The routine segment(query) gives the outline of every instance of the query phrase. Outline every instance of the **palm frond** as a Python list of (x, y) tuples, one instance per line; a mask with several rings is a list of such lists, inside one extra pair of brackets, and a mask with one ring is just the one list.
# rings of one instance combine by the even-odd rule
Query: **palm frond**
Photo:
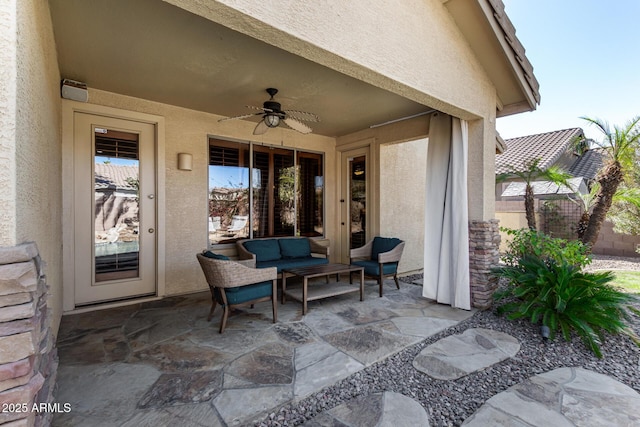
[(604, 138), (602, 141), (593, 140), (594, 144), (603, 149), (609, 156), (612, 161), (620, 161), (629, 155), (630, 149), (638, 144), (640, 140), (640, 133), (638, 132), (640, 123), (640, 115), (631, 120), (623, 127), (614, 126), (613, 131), (608, 122), (600, 119), (587, 117), (580, 117), (584, 120), (593, 125), (603, 134)]
[(623, 202), (628, 203), (640, 208), (640, 188), (629, 188), (623, 187), (625, 188), (619, 188), (613, 198), (613, 202)]

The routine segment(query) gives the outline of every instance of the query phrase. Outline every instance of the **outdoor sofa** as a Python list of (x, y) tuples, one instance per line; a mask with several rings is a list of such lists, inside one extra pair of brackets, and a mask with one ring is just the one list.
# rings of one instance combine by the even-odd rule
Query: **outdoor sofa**
[(261, 268), (276, 267), (280, 278), (283, 269), (298, 268), (329, 263), (329, 247), (321, 245), (315, 240), (304, 237), (281, 237), (279, 238), (269, 238), (241, 239), (236, 242), (238, 255), (239, 260), (254, 259), (256, 268)]

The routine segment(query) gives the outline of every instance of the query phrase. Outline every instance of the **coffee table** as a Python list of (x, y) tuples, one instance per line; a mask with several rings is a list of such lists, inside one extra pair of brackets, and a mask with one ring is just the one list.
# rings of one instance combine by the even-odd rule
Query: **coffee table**
[[(339, 295), (356, 292), (360, 291), (360, 301), (364, 300), (364, 267), (344, 264), (326, 264), (312, 266), (288, 269), (282, 270), (282, 304), (284, 304), (287, 296), (303, 303), (303, 316), (307, 311), (307, 302)], [(351, 275), (352, 272), (360, 272), (360, 284), (359, 288), (351, 285), (339, 282), (339, 274), (344, 273)], [(286, 284), (286, 274), (302, 277), (303, 281), (303, 288), (297, 288), (287, 289)], [(327, 276), (327, 283), (309, 285), (308, 281), (310, 278)], [(336, 283), (329, 283), (328, 276), (336, 274), (337, 278)]]

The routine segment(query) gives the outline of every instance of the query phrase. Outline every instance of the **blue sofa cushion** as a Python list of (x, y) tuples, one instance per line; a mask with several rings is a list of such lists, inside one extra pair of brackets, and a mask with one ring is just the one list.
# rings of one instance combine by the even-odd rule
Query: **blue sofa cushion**
[[(377, 261), (369, 260), (365, 260), (361, 261), (355, 261), (351, 264), (364, 267), (365, 274), (371, 276), (379, 276), (380, 272), (379, 264)], [(383, 265), (383, 275), (391, 275), (396, 273), (397, 267), (397, 263), (387, 263)]]
[(218, 254), (212, 252), (207, 250), (203, 252), (203, 255), (206, 257), (219, 260), (230, 260), (230, 258), (224, 255)]
[[(266, 281), (255, 284), (231, 288), (225, 288), (225, 293), (227, 298), (227, 302), (231, 305), (244, 303), (253, 300), (272, 295), (272, 281)], [(215, 288), (215, 296), (218, 303), (222, 305), (223, 303), (220, 291), (220, 288)]]
[(301, 258), (290, 258), (278, 260), (262, 262), (257, 262), (255, 267), (260, 268), (277, 267), (277, 272), (281, 273), (283, 269), (288, 269), (293, 268), (304, 267), (314, 265), (318, 265), (327, 264), (330, 262), (325, 258), (313, 257), (309, 257)]
[(281, 259), (280, 247), (277, 239), (268, 239), (264, 240), (251, 240), (244, 242), (244, 247), (250, 252), (256, 255), (256, 263), (260, 262), (273, 261)]
[(278, 240), (281, 254), (283, 258), (305, 258), (311, 256), (311, 251), (310, 244), (307, 238), (284, 238)]
[(399, 244), (401, 243), (401, 240), (397, 238), (393, 238), (375, 237), (373, 241), (371, 259), (377, 261), (378, 259), (378, 255), (381, 253), (387, 252), (395, 248)]

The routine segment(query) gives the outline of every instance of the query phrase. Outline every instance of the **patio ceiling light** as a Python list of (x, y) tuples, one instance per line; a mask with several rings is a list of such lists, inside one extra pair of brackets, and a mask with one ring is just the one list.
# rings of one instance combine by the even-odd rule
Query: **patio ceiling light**
[(278, 126), (280, 122), (280, 117), (276, 114), (268, 114), (264, 116), (264, 121), (267, 126), (271, 128), (274, 128)]

